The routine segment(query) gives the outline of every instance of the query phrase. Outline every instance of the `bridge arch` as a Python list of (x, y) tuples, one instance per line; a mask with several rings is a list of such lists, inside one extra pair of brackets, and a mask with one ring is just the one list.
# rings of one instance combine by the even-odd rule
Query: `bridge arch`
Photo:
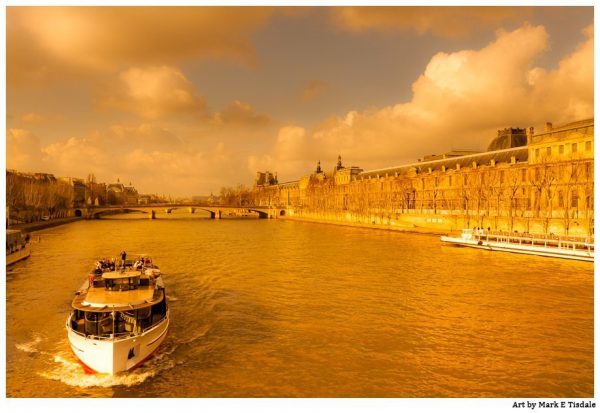
[(104, 215), (127, 214), (127, 213), (138, 212), (146, 214), (151, 213), (151, 211), (135, 208), (119, 208), (117, 209), (105, 209), (91, 213), (90, 219), (100, 219)]
[(265, 219), (269, 218), (269, 213), (264, 211), (265, 210), (249, 208), (248, 210), (254, 212), (258, 213), (259, 217), (259, 219)]
[(82, 217), (83, 214), (82, 213), (81, 209), (76, 209), (74, 212), (74, 216), (77, 217)]

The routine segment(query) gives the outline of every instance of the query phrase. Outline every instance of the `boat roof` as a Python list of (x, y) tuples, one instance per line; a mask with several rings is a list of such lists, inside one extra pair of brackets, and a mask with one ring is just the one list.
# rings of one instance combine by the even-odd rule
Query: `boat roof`
[(105, 287), (89, 287), (89, 281), (85, 282), (77, 293), (72, 303), (72, 307), (79, 310), (100, 312), (105, 311), (119, 311), (145, 308), (154, 305), (164, 299), (164, 283), (161, 276), (155, 278), (148, 275), (147, 270), (159, 270), (151, 267), (142, 270), (128, 269), (124, 271), (109, 271), (102, 273), (101, 278), (105, 280), (112, 280), (133, 278), (150, 279), (149, 285), (140, 285), (135, 289), (120, 291), (107, 290)]
[(163, 298), (164, 293), (163, 290), (156, 290), (153, 288), (142, 288), (133, 290), (121, 291), (109, 291), (102, 288), (92, 288), (84, 292), (75, 297), (72, 304), (73, 308), (86, 311), (102, 311), (107, 309), (114, 310), (127, 310), (145, 308), (160, 302)]
[(143, 274), (138, 270), (133, 270), (135, 271), (125, 271), (123, 272), (119, 271), (105, 272), (102, 274), (102, 278), (107, 279), (122, 279), (135, 277), (139, 277)]

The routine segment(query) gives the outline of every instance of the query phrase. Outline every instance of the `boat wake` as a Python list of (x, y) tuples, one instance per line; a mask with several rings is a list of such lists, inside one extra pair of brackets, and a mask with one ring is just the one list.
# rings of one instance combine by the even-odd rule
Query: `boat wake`
[(42, 341), (42, 337), (39, 335), (34, 335), (32, 340), (28, 342), (19, 344), (16, 344), (15, 347), (20, 350), (27, 353), (35, 353), (39, 352), (38, 350), (38, 346)]
[(123, 386), (130, 387), (142, 383), (149, 378), (154, 376), (157, 372), (146, 368), (141, 368), (133, 372), (114, 375), (94, 373), (87, 373), (83, 366), (79, 362), (71, 353), (65, 352), (61, 352), (53, 356), (54, 365), (49, 371), (41, 372), (39, 376), (52, 380), (59, 381), (70, 386), (83, 388)]
[(48, 379), (59, 381), (70, 386), (83, 388), (96, 387), (108, 388), (106, 387), (122, 386), (129, 387), (138, 385), (166, 370), (175, 366), (175, 362), (168, 356), (175, 350), (164, 344), (151, 359), (147, 361), (141, 366), (132, 371), (124, 372), (113, 375), (101, 373), (92, 373), (88, 372), (72, 353), (63, 351), (53, 355), (53, 365), (50, 370), (40, 373), (41, 376)]
[[(171, 355), (177, 347), (177, 343), (164, 343), (154, 355), (141, 366), (132, 371), (124, 372), (113, 375), (101, 373), (89, 372), (70, 351), (60, 350), (56, 352), (51, 352), (40, 350), (40, 345), (44, 340), (40, 335), (34, 335), (30, 341), (16, 345), (16, 348), (27, 353), (34, 353), (46, 357), (50, 365), (49, 369), (36, 373), (40, 376), (50, 380), (59, 381), (70, 386), (82, 388), (99, 387), (105, 388), (117, 386), (131, 387), (140, 384), (164, 371), (173, 368), (176, 364)], [(60, 348), (68, 347), (68, 343), (62, 342)]]

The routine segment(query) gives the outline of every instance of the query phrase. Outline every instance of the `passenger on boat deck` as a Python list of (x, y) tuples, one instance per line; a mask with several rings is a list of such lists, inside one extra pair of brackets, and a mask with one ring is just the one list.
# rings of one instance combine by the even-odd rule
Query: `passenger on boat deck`
[(103, 272), (103, 270), (100, 262), (98, 261), (96, 264), (96, 266), (94, 272), (97, 275), (101, 275)]
[(123, 251), (120, 253), (122, 262), (121, 265), (123, 267), (125, 266), (125, 262), (127, 257), (127, 253), (124, 251)]

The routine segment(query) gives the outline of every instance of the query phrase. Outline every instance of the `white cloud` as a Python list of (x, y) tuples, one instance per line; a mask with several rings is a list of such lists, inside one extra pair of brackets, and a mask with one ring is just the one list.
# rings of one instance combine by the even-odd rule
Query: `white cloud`
[(39, 138), (28, 130), (22, 129), (8, 129), (6, 145), (7, 151), (7, 168), (23, 171), (37, 172), (44, 164)]
[(319, 158), (328, 170), (328, 163), (333, 164), (340, 153), (346, 162), (368, 168), (377, 168), (415, 161), (426, 154), (440, 153), (454, 149), (485, 149), (498, 130), (507, 127), (525, 127), (542, 125), (546, 121), (561, 123), (593, 116), (593, 33), (590, 27), (586, 31), (587, 39), (571, 54), (563, 58), (557, 68), (547, 71), (535, 66), (535, 60), (548, 49), (548, 36), (543, 26), (524, 26), (511, 32), (499, 31), (495, 40), (480, 50), (464, 50), (451, 53), (440, 52), (432, 57), (423, 72), (412, 85), (413, 95), (411, 100), (383, 108), (350, 112), (342, 117), (328, 119), (309, 133), (300, 128), (289, 126), (280, 130), (275, 149), (270, 154), (270, 164), (288, 170), (290, 175), (278, 174), (282, 179), (294, 179), (311, 171), (303, 165), (315, 163)]
[(109, 85), (105, 85), (98, 91), (97, 104), (102, 108), (112, 108), (136, 114), (142, 118), (155, 119), (182, 113), (194, 113), (201, 114), (205, 108), (205, 104), (203, 100), (198, 94), (194, 86), (178, 68), (169, 66), (153, 66), (144, 68), (132, 67), (120, 73), (115, 81)]

